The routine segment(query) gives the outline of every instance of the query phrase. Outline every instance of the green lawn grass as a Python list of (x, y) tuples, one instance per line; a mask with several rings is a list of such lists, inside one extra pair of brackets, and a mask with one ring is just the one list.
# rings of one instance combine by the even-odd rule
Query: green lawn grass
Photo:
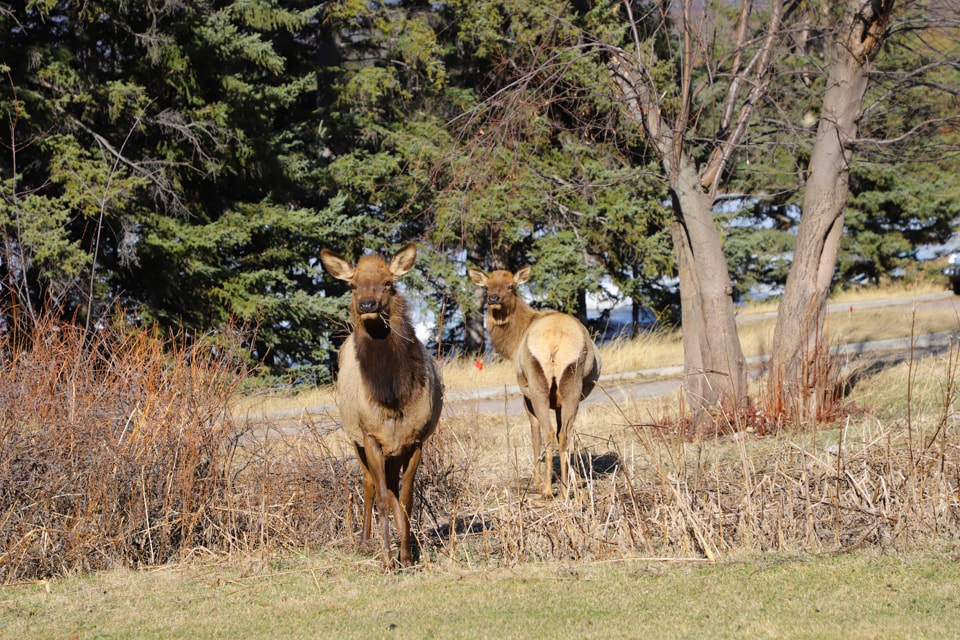
[(631, 560), (580, 565), (558, 562), (472, 570), (431, 565), (403, 575), (382, 575), (374, 564), (351, 557), (314, 553), (274, 561), (269, 568), (255, 569), (194, 564), (151, 571), (115, 571), (4, 589), (0, 594), (0, 636), (12, 638), (567, 638), (950, 638), (960, 633), (960, 566), (955, 551), (879, 554), (873, 551), (850, 554), (792, 558), (769, 556), (710, 565), (697, 562)]

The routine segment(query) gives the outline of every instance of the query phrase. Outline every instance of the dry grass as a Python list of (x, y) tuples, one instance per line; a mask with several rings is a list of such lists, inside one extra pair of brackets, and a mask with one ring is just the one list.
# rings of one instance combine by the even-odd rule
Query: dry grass
[[(864, 302), (921, 296), (942, 293), (944, 289), (944, 283), (928, 279), (919, 279), (911, 281), (903, 280), (885, 282), (882, 286), (853, 286), (849, 288), (834, 291), (831, 296), (831, 303), (855, 304)], [(778, 298), (764, 301), (747, 303), (739, 313), (745, 315), (763, 314), (775, 312), (779, 303)]]
[[(682, 363), (682, 335), (676, 331), (660, 330), (643, 334), (632, 340), (622, 339), (601, 346), (602, 367), (604, 375), (633, 372), (646, 369), (672, 367)], [(478, 368), (476, 360), (457, 358), (442, 363), (445, 388), (449, 391), (461, 391), (482, 388), (497, 388), (516, 385), (516, 376), (512, 365), (498, 356), (482, 362), (482, 368)]]
[(946, 283), (937, 279), (923, 278), (884, 281), (883, 286), (853, 286), (835, 291), (831, 297), (832, 301), (844, 303), (871, 300), (889, 299), (903, 297), (912, 297), (940, 293), (944, 291)]
[[(429, 498), (420, 519), (425, 543), (435, 561), (517, 564), (540, 559), (597, 560), (626, 557), (722, 559), (772, 551), (782, 553), (844, 551), (867, 546), (888, 549), (905, 549), (942, 540), (956, 540), (960, 529), (960, 438), (950, 416), (955, 399), (950, 393), (957, 370), (941, 357), (922, 364), (931, 376), (925, 386), (942, 390), (935, 400), (927, 395), (914, 406), (913, 421), (883, 421), (863, 410), (852, 410), (842, 423), (761, 438), (746, 432), (695, 443), (676, 431), (663, 400), (616, 409), (606, 406), (590, 406), (578, 419), (582, 483), (571, 498), (544, 501), (531, 492), (529, 436), (525, 418), (507, 416), (463, 416), (443, 429), (432, 444), (434, 464), (442, 460), (447, 469), (459, 456), (463, 472), (455, 500), (442, 505)], [(863, 384), (862, 393), (871, 398), (886, 381)]]
[[(875, 306), (868, 303), (894, 298), (900, 292), (916, 295), (943, 292), (932, 285), (915, 284), (883, 289), (861, 289), (842, 292), (833, 298), (832, 304), (843, 308), (828, 313), (826, 331), (830, 344), (868, 342), (954, 331), (960, 326), (959, 299), (947, 298), (943, 304), (933, 305), (896, 304)], [(601, 346), (601, 351), (604, 375), (628, 373), (644, 370), (672, 369), (683, 365), (682, 334), (677, 330), (662, 329), (641, 335), (631, 340), (618, 340)], [(495, 357), (478, 370), (473, 359), (454, 359), (443, 363), (445, 387), (454, 391), (515, 385), (515, 376), (510, 364)], [(747, 306), (738, 312), (738, 330), (744, 355), (748, 357), (769, 353), (774, 331), (776, 305), (772, 303)]]
[[(427, 444), (418, 482), (414, 528), (424, 564), (512, 566), (547, 559), (582, 561), (643, 557), (713, 561), (765, 552), (818, 553), (864, 547), (906, 549), (957, 539), (960, 529), (960, 439), (956, 424), (957, 348), (947, 353), (861, 374), (850, 391), (842, 420), (829, 424), (807, 424), (763, 438), (747, 430), (698, 441), (682, 431), (684, 411), (679, 395), (585, 405), (577, 421), (579, 481), (568, 499), (542, 500), (533, 489), (529, 425), (503, 398), (501, 411), (449, 399), (437, 433)], [(70, 328), (48, 325), (28, 344), (0, 346), (6, 356), (0, 369), (0, 575), (5, 583), (112, 566), (136, 567), (211, 555), (229, 558), (268, 557), (279, 550), (315, 547), (353, 549), (360, 516), (358, 472), (351, 448), (338, 427), (332, 395), (311, 398), (317, 408), (267, 418), (263, 399), (250, 400), (238, 412), (233, 399), (245, 376), (226, 351), (121, 329), (102, 332), (90, 342)], [(604, 353), (606, 372), (646, 367), (677, 348), (671, 335), (623, 345)], [(448, 389), (516, 384), (507, 364), (446, 364), (444, 373)]]
[(289, 545), (322, 544), (334, 539), (338, 520), (323, 516), (328, 506), (340, 503), (352, 485), (345, 461), (322, 448), (317, 430), (299, 429), (297, 437), (280, 445), (268, 426), (242, 423), (232, 418), (231, 403), (246, 374), (221, 341), (203, 340), (194, 343), (118, 326), (85, 337), (79, 328), (45, 321), (22, 343), (14, 343), (7, 332), (0, 339), (0, 456), (0, 580), (7, 582), (108, 567), (153, 565), (211, 553), (246, 553)]
[(9, 354), (0, 367), (0, 537), (5, 542), (0, 558), (0, 575), (5, 580), (104, 567), (116, 562), (152, 564), (179, 557), (196, 547), (209, 545), (233, 530), (232, 516), (221, 511), (222, 490), (232, 476), (233, 430), (224, 419), (228, 400), (240, 379), (229, 356), (209, 345), (180, 345), (168, 353), (151, 333), (110, 329), (86, 337), (79, 328), (46, 322), (36, 327), (27, 344), (12, 344), (7, 336), (0, 352)]
[(304, 407), (319, 407), (334, 404), (336, 399), (334, 387), (329, 386), (322, 386), (303, 389), (289, 389), (285, 390), (267, 389), (238, 394), (235, 400), (231, 403), (233, 415), (241, 419), (263, 418), (270, 415), (285, 414), (294, 417), (301, 413)]
[(506, 361), (499, 357), (494, 357), (484, 360), (477, 360), (466, 358), (459, 358), (449, 359), (441, 363), (444, 386), (446, 391), (462, 391), (483, 388), (497, 388), (516, 385), (516, 379), (512, 363)]

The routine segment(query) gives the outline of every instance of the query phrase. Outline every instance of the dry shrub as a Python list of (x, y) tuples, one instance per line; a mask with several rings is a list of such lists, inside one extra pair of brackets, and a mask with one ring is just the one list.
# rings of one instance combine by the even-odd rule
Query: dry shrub
[(345, 533), (360, 519), (359, 470), (353, 455), (331, 449), (329, 439), (336, 426), (325, 419), (308, 419), (293, 423), (253, 423), (258, 429), (242, 439), (233, 468), (234, 475), (229, 500), (223, 506), (239, 524), (235, 529), (243, 534), (234, 537), (234, 551), (242, 555), (257, 551), (266, 554), (274, 550), (352, 544), (352, 538), (345, 538)]
[[(929, 385), (943, 389), (939, 404), (922, 413), (915, 408), (912, 421), (897, 420), (884, 424), (867, 410), (849, 414), (840, 422), (777, 430), (772, 436), (744, 430), (703, 440), (692, 439), (685, 420), (661, 418), (640, 423), (629, 415), (619, 416), (631, 433), (619, 443), (604, 442), (596, 450), (580, 447), (580, 482), (568, 499), (541, 500), (534, 492), (526, 462), (503, 462), (498, 480), (469, 473), (458, 488), (455, 504), (431, 504), (430, 513), (448, 513), (447, 520), (422, 522), (422, 542), (431, 548), (433, 559), (472, 565), (485, 562), (513, 564), (549, 559), (592, 561), (638, 557), (690, 561), (715, 561), (766, 552), (791, 553), (841, 552), (867, 546), (882, 549), (903, 550), (960, 542), (960, 435), (951, 418), (957, 387), (948, 381), (955, 376), (955, 354), (946, 365), (929, 367), (946, 375), (947, 381)], [(480, 457), (480, 453), (452, 446), (462, 425), (439, 432), (446, 465), (454, 464), (449, 456)], [(588, 415), (578, 422), (578, 430), (590, 431), (591, 421), (611, 423), (607, 416)]]
[[(352, 548), (360, 517), (359, 472), (352, 449), (332, 446), (340, 427), (325, 415), (293, 421), (236, 415), (237, 393), (247, 376), (241, 359), (232, 358), (237, 336), (219, 336), (193, 341), (166, 338), (148, 330), (114, 326), (88, 336), (78, 327), (47, 320), (37, 326), (26, 343), (13, 344), (8, 334), (0, 334), (0, 353), (7, 355), (0, 365), (0, 584), (121, 565), (134, 567), (187, 559), (196, 555), (245, 556), (285, 549), (345, 544)], [(437, 491), (452, 496), (455, 472), (446, 469), (434, 450), (429, 481), (420, 486), (432, 500)]]
[(227, 414), (227, 402), (243, 377), (242, 369), (223, 349), (206, 342), (171, 344), (147, 331), (113, 327), (85, 337), (81, 328), (46, 320), (35, 327), (27, 344), (3, 343), (1, 351), (9, 355), (0, 368), (0, 556), (0, 579), (7, 581), (119, 564), (153, 564), (177, 557), (187, 548), (217, 544), (226, 534), (224, 517), (215, 509), (229, 485), (231, 458), (236, 437)]
[(661, 531), (661, 539), (672, 544), (654, 552), (662, 553), (672, 547), (681, 552), (691, 551), (713, 560), (724, 554), (752, 551), (805, 552), (842, 551), (866, 545), (899, 549), (956, 539), (960, 529), (960, 511), (957, 499), (958, 462), (957, 449), (920, 452), (907, 442), (906, 430), (899, 426), (885, 427), (861, 423), (859, 436), (851, 437), (852, 427), (841, 432), (840, 443), (829, 436), (823, 444), (786, 437), (773, 438), (770, 442), (741, 433), (726, 442), (735, 452), (709, 462), (701, 451), (699, 465), (680, 478), (666, 469), (657, 470), (657, 482), (632, 487), (633, 493), (642, 495), (641, 503), (662, 505), (660, 514), (648, 521), (648, 529)]
[[(796, 430), (718, 432), (712, 439), (691, 439), (682, 416), (652, 416), (649, 408), (585, 410), (578, 419), (577, 484), (568, 498), (542, 500), (533, 486), (525, 417), (473, 415), (461, 407), (445, 414), (435, 435), (425, 444), (413, 521), (423, 563), (512, 565), (548, 559), (591, 561), (636, 557), (709, 561), (766, 551), (819, 553), (867, 546), (901, 549), (958, 540), (960, 529), (960, 435), (953, 420), (957, 352), (942, 367), (949, 383), (931, 383), (943, 393), (938, 406), (929, 402), (930, 392), (914, 389), (914, 409), (884, 422), (865, 411), (828, 431), (822, 425)], [(147, 331), (113, 327), (86, 339), (77, 328), (47, 323), (24, 345), (0, 344), (0, 439), (0, 583), (119, 565), (140, 566), (180, 560), (201, 554), (246, 558), (279, 550), (329, 546), (354, 547), (361, 511), (359, 469), (333, 412), (294, 419), (236, 415), (236, 393), (246, 374), (222, 343), (163, 339)]]
[[(768, 424), (764, 415), (736, 416), (736, 422), (707, 439), (690, 430), (682, 411), (657, 415), (646, 405), (585, 410), (578, 418), (579, 445), (576, 459), (579, 482), (568, 498), (542, 500), (534, 489), (525, 416), (473, 413), (448, 393), (447, 409), (435, 435), (426, 444), (418, 478), (413, 526), (424, 563), (512, 565), (543, 560), (598, 561), (636, 557), (707, 562), (762, 552), (805, 553), (837, 552), (864, 546), (904, 549), (958, 541), (960, 528), (960, 435), (951, 418), (956, 397), (957, 351), (929, 369), (946, 380), (931, 380), (931, 388), (943, 389), (938, 400), (902, 413), (907, 419), (882, 421), (867, 409), (843, 410), (833, 422), (798, 425)], [(243, 446), (255, 461), (237, 477), (249, 503), (272, 496), (271, 539), (289, 546), (353, 545), (359, 526), (359, 476), (352, 450), (344, 442), (334, 415), (269, 430)], [(907, 384), (900, 393), (908, 399), (922, 396)]]
[[(960, 540), (960, 449), (956, 436), (924, 452), (909, 453), (896, 429), (879, 433), (847, 450), (839, 446), (807, 448), (779, 438), (777, 450), (760, 455), (743, 449), (741, 458), (708, 463), (690, 451), (681, 452), (683, 465), (663, 452), (637, 466), (619, 457), (618, 464), (583, 482), (569, 499), (543, 500), (523, 485), (509, 482), (499, 487), (463, 486), (454, 505), (431, 504), (431, 512), (451, 514), (447, 521), (423, 529), (422, 540), (442, 558), (461, 563), (495, 562), (511, 565), (547, 559), (590, 561), (638, 557), (713, 561), (757, 552), (806, 553), (838, 552), (868, 546), (884, 549), (905, 549)], [(663, 434), (638, 433), (639, 439), (662, 438)]]

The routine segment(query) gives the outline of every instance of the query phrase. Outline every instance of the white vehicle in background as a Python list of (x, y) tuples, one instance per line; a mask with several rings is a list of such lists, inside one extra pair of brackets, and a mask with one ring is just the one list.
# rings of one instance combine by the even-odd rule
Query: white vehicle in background
[(960, 264), (958, 264), (958, 257), (960, 253), (954, 252), (949, 255), (947, 261), (947, 265), (942, 272), (949, 277), (952, 290), (956, 294), (960, 294)]

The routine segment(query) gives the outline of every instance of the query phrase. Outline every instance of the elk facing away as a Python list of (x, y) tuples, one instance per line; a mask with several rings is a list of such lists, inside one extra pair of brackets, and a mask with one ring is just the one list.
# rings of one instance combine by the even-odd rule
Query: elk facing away
[(324, 248), (320, 255), (322, 264), (333, 277), (347, 281), (352, 289), (351, 310), (353, 329), (339, 351), (338, 399), (345, 432), (352, 438), (363, 474), (363, 517), (361, 545), (369, 539), (374, 496), (376, 500), (381, 527), (383, 560), (386, 567), (391, 565), (391, 535), (388, 517), (392, 514), (400, 536), (399, 562), (405, 568), (413, 565), (410, 540), (410, 520), (415, 475), (420, 463), (423, 443), (435, 430), (442, 408), (442, 383), (435, 360), (416, 336), (402, 297), (395, 287), (396, 278), (413, 268), (417, 248), (411, 242), (394, 255), (388, 264), (379, 256), (363, 256), (355, 266), (335, 253)]
[[(468, 269), (470, 277), (475, 284), (486, 288), (487, 327), (493, 347), (502, 356), (513, 361), (527, 414), (530, 421), (535, 468), (534, 477), (543, 496), (552, 496), (552, 469), (553, 442), (557, 440), (561, 466), (561, 481), (565, 490), (569, 490), (569, 441), (574, 437), (573, 426), (581, 400), (591, 392), (600, 374), (600, 354), (586, 329), (575, 317), (555, 311), (536, 311), (517, 295), (517, 286), (528, 280), (531, 268), (527, 266), (513, 273), (501, 269), (488, 275), (479, 270)], [(555, 428), (551, 412), (555, 415)]]

